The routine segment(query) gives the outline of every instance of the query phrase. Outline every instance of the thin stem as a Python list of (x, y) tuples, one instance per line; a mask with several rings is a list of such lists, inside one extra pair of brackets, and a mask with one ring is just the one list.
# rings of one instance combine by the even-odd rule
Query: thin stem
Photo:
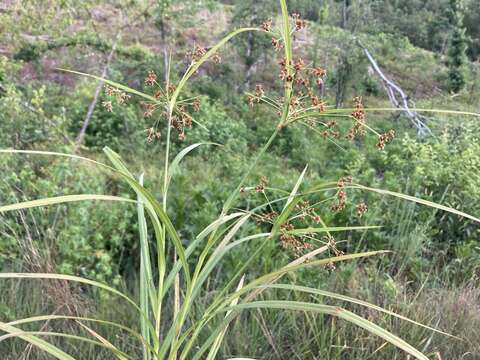
[[(292, 94), (292, 87), (290, 83), (285, 82), (284, 99), (283, 111), (279, 122), (272, 134), (255, 158), (242, 177), (239, 183), (235, 189), (224, 204), (220, 217), (225, 216), (231, 208), (239, 193), (242, 186), (265, 153), (270, 147), (282, 128), (287, 124), (288, 120), (290, 101)], [(280, 0), (282, 9), (282, 13), (284, 21), (284, 27), (283, 32), (285, 47), (285, 57), (287, 61), (287, 74), (289, 74), (293, 71), (289, 65), (292, 57), (291, 39), (289, 19), (287, 7), (285, 0)], [(187, 290), (188, 294), (191, 295), (191, 291), (195, 286), (207, 255), (209, 250), (213, 244), (217, 230), (217, 228), (209, 237), (207, 244), (199, 258), (191, 284), (191, 289)], [(193, 300), (190, 296), (185, 296), (186, 301), (184, 302), (183, 314), (186, 314)], [(185, 319), (184, 316), (179, 325), (181, 327)]]

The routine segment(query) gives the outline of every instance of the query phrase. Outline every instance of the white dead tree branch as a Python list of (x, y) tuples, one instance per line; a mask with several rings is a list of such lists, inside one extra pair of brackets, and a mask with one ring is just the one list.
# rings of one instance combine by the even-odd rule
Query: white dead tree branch
[[(97, 84), (93, 99), (88, 108), (86, 116), (83, 123), (82, 127), (76, 140), (74, 149), (74, 153), (77, 153), (84, 140), (86, 133), (88, 127), (92, 118), (93, 112), (98, 101), (99, 96), (104, 84), (104, 83), (101, 79)], [(106, 78), (112, 58), (116, 49), (117, 44), (121, 36), (119, 32), (108, 56), (105, 64), (102, 71), (101, 77), (102, 79)]]
[(413, 102), (397, 84), (387, 78), (380, 68), (375, 60), (366, 47), (359, 41), (357, 41), (358, 45), (363, 49), (375, 73), (379, 76), (386, 91), (390, 101), (394, 107), (402, 109), (410, 120), (420, 136), (431, 135), (432, 133), (430, 129), (426, 124), (427, 119), (425, 116), (418, 114), (415, 110), (415, 105)]

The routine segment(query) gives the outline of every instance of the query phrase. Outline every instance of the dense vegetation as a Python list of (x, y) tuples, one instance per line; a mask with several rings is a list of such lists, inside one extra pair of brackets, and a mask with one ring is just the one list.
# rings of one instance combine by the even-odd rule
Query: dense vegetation
[[(168, 192), (167, 212), (185, 247), (225, 209), (225, 203), (279, 122), (276, 112), (257, 102), (258, 98), (278, 100), (283, 95), (284, 85), (278, 78), (282, 48), (277, 52), (270, 36), (260, 32), (240, 34), (193, 74), (179, 101), (186, 101), (177, 125), (169, 131), (164, 115), (132, 94), (130, 99), (114, 87), (100, 87), (96, 80), (59, 70), (63, 68), (99, 75), (156, 97), (157, 85), (169, 93), (168, 84), (177, 84), (190, 63), (234, 29), (282, 23), (278, 1), (132, 1), (76, 2), (67, 0), (23, 3), (13, 1), (0, 5), (0, 148), (73, 153), (108, 164), (113, 155), (101, 151), (106, 145), (119, 154), (136, 179), (143, 172), (145, 185), (160, 202), (165, 198), (163, 161), (168, 141), (172, 159), (191, 144), (208, 143), (191, 150), (176, 171)], [(354, 183), (396, 192), (438, 203), (478, 218), (480, 213), (480, 148), (479, 101), (480, 9), (477, 0), (330, 1), (287, 1), (291, 13), (301, 13), (301, 30), (293, 34), (295, 58), (313, 69), (327, 69), (317, 86), (315, 73), (308, 73), (328, 111), (358, 107), (361, 96), (368, 126), (376, 132), (347, 139), (352, 123), (350, 118), (327, 118), (336, 125), (309, 124), (283, 127), (267, 151), (248, 175), (233, 209), (251, 210), (293, 190), (300, 176), (302, 191), (352, 176)], [(326, 189), (310, 202), (325, 204), (320, 217), (304, 226), (381, 226), (370, 230), (338, 232), (329, 256), (390, 249), (392, 254), (308, 268), (285, 276), (290, 284), (299, 284), (358, 298), (459, 338), (453, 338), (356, 304), (348, 309), (394, 333), (432, 359), (475, 359), (480, 357), (480, 226), (475, 220), (385, 194), (347, 189), (345, 203), (334, 212), (339, 192)], [(88, 201), (0, 213), (0, 271), (59, 273), (105, 282), (137, 299), (142, 298), (139, 275), (142, 225), (135, 205), (119, 202)], [(383, 359), (406, 358), (404, 352), (368, 331), (324, 314), (258, 309), (243, 313), (231, 323), (217, 358), (240, 356), (277, 359)], [(134, 199), (130, 184), (92, 164), (73, 159), (25, 154), (1, 153), (0, 206), (36, 199), (75, 194), (105, 194)], [(59, 281), (34, 282), (0, 279), (0, 322), (5, 323), (40, 314), (91, 317), (118, 322), (141, 332), (138, 315), (119, 298), (87, 286)], [(226, 256), (210, 275), (192, 311), (199, 316), (207, 310), (218, 288), (248, 263), (247, 279), (252, 279), (297, 259), (310, 249), (288, 246), (278, 237), (264, 246), (256, 262), (249, 259), (257, 248), (249, 244)], [(407, 93), (418, 109), (462, 110), (465, 114), (425, 113), (430, 133), (420, 135), (406, 114), (398, 111), (367, 111), (376, 108), (393, 108), (385, 87), (363, 50), (368, 49), (384, 73)], [(50, 358), (44, 352), (18, 339), (0, 338), (1, 358)], [(142, 348), (128, 333), (97, 324), (88, 324), (119, 348), (140, 358)], [(259, 300), (321, 301), (329, 306), (343, 302), (308, 293), (277, 288), (260, 293)], [(88, 335), (90, 331), (71, 320), (51, 320), (22, 327), (27, 331), (49, 331)], [(282, 212), (283, 204), (274, 203), (238, 232), (238, 238), (272, 229), (268, 216)], [(89, 345), (77, 350), (73, 339), (57, 339), (51, 341), (76, 358), (109, 358), (109, 350)], [(312, 246), (331, 245), (329, 238), (318, 237)], [(168, 309), (176, 307), (173, 294), (162, 305)], [(378, 137), (396, 132), (383, 147)], [(189, 263), (193, 268), (202, 249), (196, 249)], [(168, 262), (174, 257), (174, 247), (166, 244)], [(208, 332), (200, 336), (195, 346), (208, 342)], [(155, 249), (153, 232), (145, 235)], [(87, 117), (88, 123), (84, 136), (79, 135)], [(300, 214), (311, 206), (299, 204)], [(159, 329), (165, 337), (167, 327)], [(149, 230), (153, 220), (146, 220)]]

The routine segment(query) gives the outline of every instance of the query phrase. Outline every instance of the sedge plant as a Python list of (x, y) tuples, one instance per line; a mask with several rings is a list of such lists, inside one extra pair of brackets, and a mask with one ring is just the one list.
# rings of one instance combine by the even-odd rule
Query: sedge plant
[[(280, 0), (282, 24), (275, 30), (270, 19), (258, 28), (241, 28), (229, 34), (209, 50), (197, 48), (192, 55), (192, 62), (177, 84), (173, 84), (168, 75), (164, 88), (160, 88), (155, 95), (150, 95), (117, 83), (94, 76), (73, 71), (69, 72), (105, 81), (108, 93), (123, 102), (131, 96), (138, 96), (145, 102), (146, 116), (150, 117), (159, 109), (166, 122), (166, 144), (163, 168), (163, 182), (160, 202), (143, 184), (143, 175), (135, 177), (117, 153), (108, 148), (104, 149), (110, 165), (76, 155), (39, 151), (1, 150), (3, 154), (54, 156), (88, 162), (116, 176), (129, 185), (136, 198), (91, 194), (68, 195), (29, 201), (0, 207), (1, 212), (87, 200), (125, 202), (137, 207), (139, 233), (140, 285), (138, 302), (110, 285), (76, 276), (50, 273), (0, 273), (1, 279), (64, 280), (94, 287), (122, 299), (138, 314), (139, 324), (130, 327), (101, 319), (58, 315), (41, 315), (0, 324), (0, 341), (15, 337), (21, 339), (59, 359), (74, 359), (67, 352), (46, 339), (59, 337), (92, 344), (108, 349), (117, 359), (134, 359), (138, 355), (119, 348), (93, 328), (92, 324), (114, 327), (136, 340), (144, 360), (157, 359), (217, 359), (230, 324), (241, 312), (253, 309), (272, 309), (318, 313), (339, 318), (382, 338), (417, 359), (428, 359), (423, 353), (389, 331), (342, 307), (316, 302), (304, 302), (288, 300), (259, 300), (261, 294), (270, 289), (298, 292), (366, 307), (445, 335), (449, 335), (372, 304), (340, 294), (295, 284), (281, 283), (286, 274), (308, 268), (331, 266), (338, 262), (383, 255), (388, 251), (375, 251), (345, 254), (338, 249), (332, 234), (345, 231), (366, 231), (377, 226), (328, 226), (322, 219), (321, 208), (326, 202), (322, 201), (309, 205), (308, 199), (332, 191), (333, 210), (341, 210), (345, 205), (346, 191), (367, 191), (398, 198), (452, 213), (480, 223), (479, 219), (455, 209), (415, 197), (380, 189), (363, 186), (348, 179), (322, 183), (300, 191), (307, 171), (306, 166), (291, 191), (283, 192), (253, 209), (246, 210), (236, 209), (235, 205), (241, 193), (251, 191), (264, 192), (267, 186), (266, 181), (252, 188), (245, 185), (249, 176), (286, 126), (304, 125), (335, 143), (337, 125), (323, 120), (327, 118), (351, 119), (354, 125), (347, 135), (353, 137), (367, 130), (378, 136), (377, 146), (382, 149), (394, 133), (379, 134), (365, 123), (365, 113), (369, 111), (393, 111), (397, 109), (367, 109), (358, 98), (353, 109), (335, 109), (324, 104), (309, 87), (308, 75), (321, 85), (324, 72), (320, 69), (308, 69), (301, 59), (294, 59), (292, 33), (304, 27), (304, 22), (296, 15), (290, 17), (285, 0)], [(272, 44), (282, 54), (281, 75), (284, 96), (278, 100), (266, 95), (261, 85), (247, 95), (250, 103), (264, 103), (273, 108), (278, 120), (269, 137), (224, 203), (219, 216), (192, 239), (183, 239), (167, 213), (169, 187), (183, 158), (196, 148), (208, 143), (197, 143), (184, 148), (172, 159), (171, 151), (172, 131), (178, 130), (180, 138), (185, 135), (185, 129), (198, 122), (186, 112), (187, 107), (198, 107), (197, 99), (182, 98), (187, 83), (206, 61), (218, 59), (218, 51), (232, 38), (245, 32), (263, 32), (273, 37)], [(218, 287), (200, 315), (194, 311), (209, 278), (222, 260), (244, 247), (249, 246), (248, 258), (222, 286)], [(249, 275), (249, 265), (260, 258), (265, 247), (279, 240), (285, 248), (292, 249), (296, 256), (293, 261), (254, 278)], [(76, 321), (87, 335), (22, 330), (22, 325), (57, 320)], [(244, 235), (245, 226), (259, 219), (268, 225), (268, 231)], [(149, 141), (159, 136), (160, 121), (147, 130)], [(156, 76), (152, 71), (146, 79), (146, 85), (156, 85)], [(357, 212), (366, 212), (366, 205), (359, 204)], [(442, 111), (446, 113), (467, 114), (463, 112)], [(267, 212), (275, 206), (279, 211)], [(312, 105), (304, 104), (307, 99)]]

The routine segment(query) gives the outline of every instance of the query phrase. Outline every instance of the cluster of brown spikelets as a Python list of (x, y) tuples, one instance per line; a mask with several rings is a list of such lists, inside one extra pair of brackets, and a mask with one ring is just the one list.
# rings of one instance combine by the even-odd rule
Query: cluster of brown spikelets
[[(174, 109), (172, 114), (169, 114), (167, 107), (169, 97), (174, 93), (176, 88), (173, 84), (166, 84), (162, 86), (158, 83), (156, 73), (150, 70), (144, 82), (145, 86), (154, 88), (154, 94), (155, 102), (141, 102), (144, 109), (144, 118), (149, 119), (159, 110), (159, 116), (157, 116), (152, 127), (146, 129), (147, 137), (147, 141), (150, 142), (161, 137), (160, 126), (162, 121), (170, 124), (171, 128), (177, 132), (179, 140), (185, 140), (185, 130), (192, 127), (194, 120), (190, 114), (200, 111), (201, 102), (199, 98), (178, 101)], [(205, 53), (205, 49), (196, 48), (195, 52), (200, 56)]]
[[(302, 57), (290, 60), (282, 58), (278, 61), (279, 69), (278, 76), (285, 86), (292, 90), (292, 94), (289, 98), (287, 121), (279, 126), (282, 127), (296, 121), (310, 127), (324, 126), (320, 133), (323, 137), (335, 142), (341, 135), (337, 121), (332, 119), (324, 120), (329, 114), (325, 113), (327, 106), (321, 95), (327, 73), (323, 68), (309, 66)], [(185, 140), (186, 130), (192, 127), (194, 120), (191, 114), (200, 110), (200, 98), (196, 98), (178, 101), (172, 114), (167, 109), (168, 100), (176, 88), (171, 84), (160, 85), (156, 72), (149, 71), (144, 81), (145, 86), (154, 88), (153, 101), (145, 101), (141, 103), (144, 109), (144, 117), (148, 119), (153, 118), (155, 113), (160, 113), (155, 119), (151, 127), (145, 129), (147, 141), (150, 142), (161, 137), (161, 131), (162, 123), (168, 123), (178, 134), (178, 139)], [(391, 130), (384, 134), (379, 134), (366, 125), (365, 109), (361, 98), (356, 96), (353, 100), (354, 109), (348, 116), (354, 121), (344, 137), (352, 142), (357, 136), (364, 136), (367, 129), (378, 135), (377, 148), (383, 150), (386, 144), (394, 138), (395, 132)], [(280, 115), (285, 101), (284, 97), (269, 98), (262, 84), (256, 84), (254, 93), (247, 93), (247, 102), (252, 107), (257, 103), (262, 102), (274, 107)], [(261, 26), (262, 30), (272, 36), (271, 42), (276, 51), (284, 48), (281, 30), (274, 27), (273, 19), (269, 18)], [(193, 49), (187, 52), (185, 57), (192, 65), (206, 55), (207, 48), (195, 45)], [(107, 84), (106, 89), (107, 95), (116, 99), (120, 105), (130, 98), (126, 93)], [(300, 31), (307, 26), (306, 21), (302, 20), (299, 14), (292, 14), (291, 20), (293, 32)], [(221, 62), (220, 54), (216, 53), (209, 58), (212, 62), (217, 64)], [(112, 100), (101, 103), (109, 111), (113, 110)], [(317, 114), (326, 115), (321, 117)]]
[[(337, 256), (345, 254), (338, 249), (335, 238), (330, 234), (318, 238), (318, 234), (314, 232), (295, 232), (296, 227), (305, 229), (310, 226), (318, 224), (325, 225), (321, 217), (318, 212), (319, 203), (312, 205), (308, 200), (303, 200), (296, 203), (294, 213), (289, 220), (284, 223), (280, 226), (280, 237), (281, 245), (286, 249), (291, 250), (295, 257), (299, 257), (306, 252), (311, 251), (313, 247), (312, 241), (319, 241), (328, 246), (331, 251)], [(331, 211), (337, 212), (345, 209), (347, 198), (346, 188), (351, 185), (353, 180), (351, 176), (339, 178), (336, 186), (337, 191), (334, 197), (334, 201), (330, 207)], [(268, 181), (266, 177), (262, 176), (257, 185), (249, 187), (243, 187), (240, 189), (241, 193), (259, 193), (263, 195), (267, 201)], [(270, 207), (270, 211), (259, 213), (254, 215), (257, 222), (267, 224), (273, 225), (280, 214)], [(362, 217), (368, 210), (368, 206), (365, 202), (361, 202), (356, 205), (356, 213), (358, 217)]]
[[(333, 141), (340, 138), (341, 134), (336, 120), (319, 120), (329, 118), (325, 112), (327, 106), (321, 95), (327, 73), (325, 69), (318, 67), (310, 67), (301, 57), (288, 61), (283, 57), (279, 61), (279, 79), (284, 82), (286, 87), (291, 87), (292, 91), (289, 106), (289, 123), (301, 119), (301, 123), (310, 127), (324, 126), (320, 132), (324, 138), (328, 138)], [(345, 134), (345, 139), (352, 141), (359, 137), (364, 137), (368, 129), (378, 137), (377, 148), (383, 150), (386, 143), (392, 140), (395, 135), (393, 129), (384, 134), (380, 134), (366, 125), (365, 111), (361, 97), (353, 97), (353, 111), (349, 114), (344, 116), (353, 120), (352, 125)], [(263, 85), (257, 84), (255, 88), (255, 92), (247, 94), (247, 103), (252, 107), (257, 103), (262, 102), (275, 108), (279, 114), (284, 104), (284, 99), (280, 97), (275, 99), (266, 95)], [(271, 44), (277, 52), (285, 47), (281, 35), (281, 29), (275, 29), (272, 18), (268, 18), (261, 27), (264, 31), (272, 35)], [(292, 14), (292, 25), (293, 31), (300, 31), (306, 27), (306, 22), (297, 14)], [(324, 112), (322, 117), (317, 115)]]
[[(303, 118), (307, 126), (314, 127), (321, 125), (325, 128), (321, 132), (324, 138), (339, 139), (341, 135), (337, 121), (333, 119), (319, 121), (319, 119), (328, 119), (327, 106), (321, 95), (327, 74), (326, 70), (320, 67), (312, 67), (307, 64), (304, 59), (299, 57), (287, 62), (287, 58), (282, 58), (278, 61), (279, 69), (278, 77), (292, 92), (289, 102), (288, 124)], [(312, 241), (319, 241), (323, 243), (337, 256), (345, 254), (337, 246), (336, 239), (330, 234), (318, 238), (317, 232), (307, 233), (295, 231), (295, 227), (308, 228), (311, 223), (325, 225), (315, 206), (306, 201), (301, 201), (295, 206), (296, 213), (286, 222), (280, 226), (280, 240), (283, 247), (291, 250), (296, 258), (312, 248)], [(394, 135), (393, 129), (385, 134), (378, 133), (366, 124), (365, 108), (361, 97), (354, 97), (352, 113), (343, 116), (352, 120), (352, 124), (344, 136), (347, 140), (352, 141), (359, 137), (364, 137), (369, 130), (378, 136), (377, 148), (383, 150), (386, 143), (393, 139)], [(275, 99), (268, 96), (262, 84), (256, 84), (254, 92), (247, 94), (247, 102), (251, 108), (256, 104), (262, 103), (274, 107), (279, 115), (282, 111), (285, 100), (281, 97)], [(352, 183), (352, 176), (347, 176), (339, 179), (336, 185), (337, 190), (330, 206), (330, 211), (337, 212), (345, 210), (347, 203), (347, 189)], [(270, 211), (255, 215), (258, 222), (273, 224), (280, 214), (271, 208)], [(268, 181), (263, 177), (256, 186), (248, 188), (241, 188), (242, 192), (252, 191), (265, 194)], [(292, 17), (294, 31), (301, 31), (307, 24), (296, 14)], [(363, 201), (355, 205), (356, 215), (361, 218), (368, 210), (367, 204)], [(270, 17), (262, 26), (263, 30), (274, 35), (279, 33), (274, 30), (273, 21)], [(273, 36), (271, 42), (276, 51), (280, 51), (284, 46), (281, 36)], [(333, 270), (333, 263), (326, 266)]]
[[(131, 98), (132, 97), (128, 94), (116, 88), (106, 84), (105, 89), (106, 95), (110, 98), (115, 98), (116, 100), (119, 104), (123, 104)], [(113, 110), (113, 105), (111, 100), (107, 100), (102, 102), (102, 105), (107, 111), (112, 112)]]
[[(175, 105), (173, 112), (169, 115), (168, 106), (168, 101), (176, 89), (174, 85), (169, 83), (163, 85), (159, 82), (157, 74), (151, 69), (144, 80), (144, 85), (153, 89), (152, 101), (142, 101), (140, 103), (143, 108), (143, 115), (145, 119), (154, 118), (153, 125), (145, 130), (147, 142), (151, 142), (157, 139), (161, 138), (161, 132), (162, 122), (170, 124), (171, 128), (177, 132), (179, 140), (184, 140), (186, 135), (186, 130), (192, 127), (194, 120), (191, 114), (199, 112), (201, 107), (201, 101), (199, 97), (195, 97), (187, 100), (178, 100)], [(103, 107), (109, 111), (113, 110), (112, 100), (116, 99), (119, 104), (125, 103), (130, 97), (127, 93), (109, 85), (105, 85), (105, 91), (107, 96), (112, 99), (102, 103)], [(206, 53), (207, 49), (196, 45), (192, 51), (187, 52), (186, 57), (192, 64), (199, 61)], [(211, 56), (211, 61), (216, 64), (221, 62), (220, 54), (216, 53)], [(154, 116), (157, 112), (159, 116)]]

